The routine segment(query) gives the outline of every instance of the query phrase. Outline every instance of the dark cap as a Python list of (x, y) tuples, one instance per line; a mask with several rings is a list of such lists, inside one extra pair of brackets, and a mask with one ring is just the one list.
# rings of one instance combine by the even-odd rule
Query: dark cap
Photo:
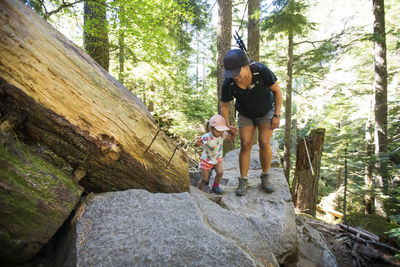
[(224, 67), (225, 69), (223, 74), (223, 78), (233, 78), (239, 75), (242, 66), (249, 64), (249, 60), (246, 54), (243, 50), (239, 49), (233, 49), (229, 51), (225, 54), (224, 61)]

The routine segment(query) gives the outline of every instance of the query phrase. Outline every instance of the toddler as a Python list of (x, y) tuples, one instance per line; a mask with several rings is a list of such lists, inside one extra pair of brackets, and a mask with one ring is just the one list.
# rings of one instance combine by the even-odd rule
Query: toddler
[(198, 186), (199, 189), (203, 190), (203, 186), (208, 183), (209, 176), (209, 172), (211, 169), (215, 169), (216, 173), (215, 181), (212, 187), (211, 191), (217, 194), (223, 194), (223, 189), (221, 189), (219, 185), (222, 179), (223, 173), (223, 165), (222, 161), (223, 151), (223, 142), (225, 138), (233, 141), (234, 137), (225, 132), (230, 130), (226, 125), (225, 119), (220, 115), (214, 115), (209, 121), (207, 125), (207, 133), (200, 138), (198, 138), (195, 144), (197, 146), (203, 145), (203, 150), (202, 155), (200, 161), (201, 175), (202, 179), (199, 181)]

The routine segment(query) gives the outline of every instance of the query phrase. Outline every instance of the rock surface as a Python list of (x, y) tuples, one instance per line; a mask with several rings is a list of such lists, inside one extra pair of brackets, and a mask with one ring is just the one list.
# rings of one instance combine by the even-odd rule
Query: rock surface
[[(265, 193), (261, 187), (261, 181), (259, 177), (261, 173), (261, 166), (259, 160), (259, 145), (254, 145), (251, 152), (251, 162), (248, 174), (249, 186), (250, 186), (246, 195), (241, 197), (236, 196), (235, 193), (238, 183), (239, 172), (238, 159), (239, 150), (233, 150), (226, 154), (224, 158), (224, 172), (222, 186), (225, 192), (218, 200), (219, 204), (237, 215), (250, 221), (256, 228), (258, 232), (265, 241), (271, 248), (275, 256), (280, 264), (297, 260), (297, 238), (294, 207), (291, 198), (288, 185), (282, 171), (277, 151), (277, 145), (272, 143), (273, 157), (270, 172), (272, 182), (275, 188), (274, 192), (269, 194)], [(192, 177), (199, 177), (199, 174), (192, 173)], [(191, 178), (191, 183), (196, 184), (195, 179)]]
[[(322, 267), (327, 266), (334, 267), (338, 266), (338, 264), (335, 257), (329, 248), (323, 235), (306, 222), (310, 220), (305, 217), (297, 215), (296, 219), (298, 238), (299, 243), (300, 255), (301, 260), (297, 266), (312, 267), (310, 266)], [(306, 264), (302, 264), (303, 261), (308, 263)]]
[(71, 254), (64, 266), (85, 266), (89, 265), (104, 266), (144, 265), (151, 266), (273, 266), (297, 260), (297, 237), (294, 211), (286, 181), (281, 170), (275, 167), (271, 169), (272, 179), (276, 189), (274, 193), (268, 195), (262, 191), (258, 176), (260, 172), (257, 152), (258, 146), (253, 149), (253, 163), (249, 174), (250, 187), (246, 196), (237, 197), (234, 192), (237, 185), (238, 170), (237, 163), (238, 149), (226, 155), (225, 162), (224, 188), (225, 192), (222, 196), (206, 193), (192, 186), (191, 193), (169, 194), (153, 194), (143, 190), (129, 190), (89, 196), (77, 213), (72, 233), (73, 237), (69, 250)]
[(74, 241), (70, 250), (72, 254), (65, 266), (278, 266), (275, 258), (262, 238), (258, 235), (250, 221), (244, 219), (210, 201), (199, 192), (192, 195), (188, 193), (172, 194), (153, 194), (143, 190), (126, 190), (128, 191), (106, 193), (89, 198), (78, 213), (74, 233)]

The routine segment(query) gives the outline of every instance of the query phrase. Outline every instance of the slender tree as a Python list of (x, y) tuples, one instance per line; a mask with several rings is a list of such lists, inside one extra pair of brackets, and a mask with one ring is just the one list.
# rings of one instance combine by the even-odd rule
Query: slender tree
[(126, 50), (126, 46), (125, 42), (126, 36), (125, 32), (126, 30), (126, 14), (125, 7), (123, 2), (122, 1), (119, 5), (118, 15), (119, 21), (117, 36), (118, 36), (118, 79), (122, 85), (123, 83), (124, 85), (125, 77), (125, 68)]
[[(374, 60), (375, 82), (374, 86), (375, 104), (374, 112), (375, 114), (375, 153), (377, 160), (376, 173), (375, 180), (378, 187), (382, 190), (384, 194), (387, 193), (388, 187), (388, 178), (389, 180), (387, 161), (381, 156), (387, 152), (387, 116), (388, 112), (387, 101), (387, 74), (386, 51), (385, 17), (384, 0), (373, 0), (374, 26), (373, 24), (374, 47)], [(378, 198), (377, 208), (377, 212), (384, 215), (382, 199)]]
[[(223, 59), (226, 52), (230, 50), (231, 46), (232, 30), (232, 0), (218, 0), (218, 14), (217, 37), (217, 85), (218, 99), (222, 98), (221, 97), (221, 93), (223, 80), (222, 76), (224, 68), (223, 65)], [(219, 114), (221, 110), (220, 103), (219, 102), (218, 110)]]
[[(248, 0), (248, 26), (247, 33), (248, 31), (247, 45), (247, 49), (250, 56), (251, 60), (258, 62), (259, 61), (260, 41), (260, 29), (259, 25), (260, 25), (259, 21), (260, 9), (260, 0)], [(253, 144), (256, 144), (258, 141), (258, 131), (256, 131), (253, 140)]]
[(293, 37), (293, 29), (290, 28), (288, 31), (288, 37), (287, 60), (287, 67), (286, 86), (286, 90), (285, 113), (285, 125), (284, 148), (284, 163), (283, 167), (285, 176), (288, 183), (289, 182), (291, 163), (290, 159), (291, 155), (291, 139), (292, 105), (292, 90), (293, 68), (293, 52), (294, 48)]
[[(218, 14), (217, 37), (217, 83), (218, 101), (221, 97), (221, 93), (223, 80), (222, 76), (223, 72), (223, 59), (226, 53), (231, 49), (232, 29), (232, 0), (218, 0)], [(234, 107), (231, 104), (229, 109), (230, 115), (230, 124), (235, 125)], [(224, 152), (228, 152), (234, 148), (234, 144), (231, 142), (224, 142)], [(221, 113), (221, 104), (219, 100), (218, 103), (218, 113)]]
[(108, 29), (108, 22), (106, 16), (106, 0), (84, 0), (84, 47), (86, 52), (98, 63), (107, 71), (109, 70), (109, 52)]
[(286, 94), (285, 109), (285, 126), (284, 149), (284, 174), (289, 184), (289, 182), (291, 163), (290, 164), (291, 150), (291, 135), (292, 91), (293, 69), (294, 62), (293, 55), (294, 45), (295, 47), (294, 38), (295, 35), (302, 35), (307, 29), (311, 28), (313, 24), (309, 22), (303, 14), (307, 7), (302, 1), (288, 0), (277, 0), (273, 2), (277, 7), (270, 16), (266, 17), (263, 26), (264, 29), (268, 29), (271, 34), (276, 33), (283, 33), (288, 37), (287, 56)]
[(373, 207), (374, 199), (372, 191), (373, 189), (373, 132), (373, 124), (372, 126), (373, 120), (372, 116), (373, 102), (371, 98), (368, 120), (365, 127), (365, 142), (367, 157), (367, 163), (365, 166), (365, 184), (367, 191), (365, 195), (365, 214), (373, 214)]

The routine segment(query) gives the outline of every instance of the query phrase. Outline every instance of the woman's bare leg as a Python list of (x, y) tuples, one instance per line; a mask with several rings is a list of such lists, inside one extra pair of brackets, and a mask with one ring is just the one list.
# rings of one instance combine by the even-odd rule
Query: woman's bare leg
[(253, 138), (256, 127), (254, 126), (246, 126), (239, 128), (239, 131), (241, 143), (241, 144), (239, 156), (239, 162), (240, 172), (241, 178), (246, 178), (250, 164), (250, 159), (251, 151), (253, 144)]

